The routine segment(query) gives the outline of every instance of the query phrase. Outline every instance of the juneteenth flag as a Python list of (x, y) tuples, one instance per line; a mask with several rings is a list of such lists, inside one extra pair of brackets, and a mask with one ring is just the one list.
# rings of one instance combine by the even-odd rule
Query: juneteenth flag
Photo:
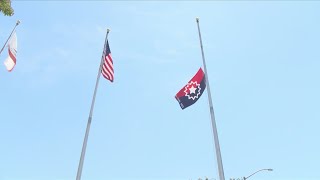
[(200, 68), (194, 77), (177, 93), (175, 97), (176, 99), (179, 103), (181, 108), (184, 109), (193, 104), (200, 98), (206, 87), (205, 75), (202, 69), (203, 68)]
[(10, 73), (15, 66), (16, 64), (17, 46), (17, 38), (16, 33), (15, 31), (12, 35), (8, 44), (8, 56), (4, 62), (4, 64), (6, 68)]

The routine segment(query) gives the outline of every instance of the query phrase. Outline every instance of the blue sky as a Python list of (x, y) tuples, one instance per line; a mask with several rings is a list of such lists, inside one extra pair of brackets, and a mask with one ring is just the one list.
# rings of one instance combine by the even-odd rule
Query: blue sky
[[(198, 1), (150, 1), (46, 1), (13, 1), (14, 17), (0, 16), (0, 40), (3, 45), (18, 18), (21, 22), (17, 29), (18, 44), (17, 65), (11, 73), (6, 72), (5, 67), (0, 68), (1, 91), (0, 126), (1, 149), (0, 180), (74, 180), (76, 174), (99, 63), (101, 57), (106, 28), (110, 28), (109, 41), (115, 68), (115, 80), (113, 84), (101, 77), (97, 96), (82, 177), (83, 180), (99, 180), (103, 179), (122, 180), (187, 180), (208, 177), (218, 179), (207, 95), (202, 96), (195, 104), (185, 110), (181, 110), (174, 96), (190, 79), (202, 65), (198, 35), (195, 17), (199, 18), (219, 137), (226, 179), (243, 177), (263, 168), (274, 168), (273, 172), (262, 172), (250, 178), (260, 180), (272, 179), (277, 180), (320, 179), (319, 166), (320, 154), (319, 133), (319, 116), (320, 88), (319, 81), (320, 3), (315, 1)], [(0, 56), (3, 62), (7, 56), (6, 49)]]

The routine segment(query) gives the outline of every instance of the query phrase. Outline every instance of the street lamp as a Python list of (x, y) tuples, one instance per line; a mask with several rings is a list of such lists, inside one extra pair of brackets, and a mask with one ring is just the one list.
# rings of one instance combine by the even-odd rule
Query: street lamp
[(273, 169), (261, 169), (257, 171), (247, 177), (244, 177), (243, 180), (247, 180), (248, 178), (261, 171), (266, 171), (264, 170), (269, 171), (273, 171)]

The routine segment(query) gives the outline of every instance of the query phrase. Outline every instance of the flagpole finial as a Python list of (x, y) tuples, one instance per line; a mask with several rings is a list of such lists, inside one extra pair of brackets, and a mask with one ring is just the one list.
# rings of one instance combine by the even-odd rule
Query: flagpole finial
[(107, 29), (107, 33), (109, 33), (111, 31), (108, 27)]
[(199, 22), (199, 17), (196, 17), (196, 22)]
[(19, 25), (20, 24), (20, 20), (17, 20), (16, 25)]

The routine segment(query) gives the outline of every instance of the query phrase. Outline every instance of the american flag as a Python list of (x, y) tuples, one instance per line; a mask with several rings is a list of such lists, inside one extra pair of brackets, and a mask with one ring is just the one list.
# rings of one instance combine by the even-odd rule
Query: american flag
[(107, 40), (105, 47), (105, 50), (104, 48), (102, 59), (103, 57), (104, 61), (103, 63), (101, 72), (104, 77), (112, 82), (113, 82), (114, 78), (113, 59), (112, 61), (112, 58), (110, 48)]

